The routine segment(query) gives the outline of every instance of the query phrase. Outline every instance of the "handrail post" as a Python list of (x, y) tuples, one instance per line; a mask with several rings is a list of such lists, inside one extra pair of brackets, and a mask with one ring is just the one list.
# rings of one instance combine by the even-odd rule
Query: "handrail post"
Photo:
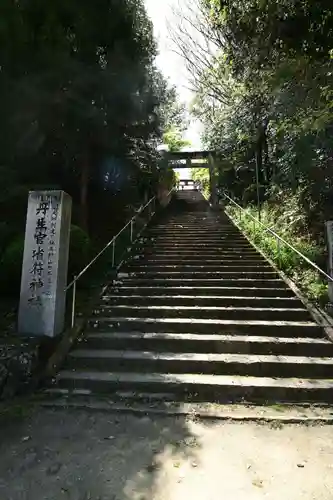
[(77, 282), (76, 280), (77, 276), (74, 276), (73, 290), (72, 299), (72, 304), (71, 323), (71, 327), (74, 328), (75, 324), (75, 315), (76, 297), (76, 290)]
[(132, 218), (130, 225), (130, 240), (132, 244), (133, 241), (133, 220)]
[(112, 269), (115, 265), (115, 251), (116, 239), (113, 240), (112, 249)]

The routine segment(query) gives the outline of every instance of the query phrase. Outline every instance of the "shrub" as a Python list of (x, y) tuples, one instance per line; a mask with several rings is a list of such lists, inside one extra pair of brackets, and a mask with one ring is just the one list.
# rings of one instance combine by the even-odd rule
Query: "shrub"
[(6, 248), (11, 241), (12, 241), (15, 234), (15, 230), (6, 222), (0, 222), (0, 259), (3, 254)]
[(76, 225), (72, 225), (70, 235), (69, 259), (68, 274), (68, 278), (70, 279), (74, 276), (79, 274), (80, 272), (87, 264), (91, 255), (92, 247), (90, 239), (87, 233), (82, 229)]
[[(280, 270), (284, 272), (300, 287), (303, 292), (309, 299), (318, 303), (323, 304), (328, 301), (327, 288), (328, 288), (321, 275), (314, 269), (301, 257), (289, 247), (282, 243), (278, 244), (276, 238), (267, 231), (255, 224), (251, 218), (242, 214), (241, 218), (238, 210), (231, 206), (226, 209), (231, 218), (235, 220), (248, 236), (250, 240), (262, 250), (276, 265)], [(325, 249), (312, 240), (308, 234), (300, 234), (300, 228), (302, 225), (293, 224), (294, 220), (302, 221), (302, 214), (297, 214), (295, 209), (292, 216), (290, 215), (291, 207), (289, 207), (289, 216), (278, 215), (278, 210), (271, 209), (266, 202), (262, 208), (262, 221), (264, 225), (271, 228), (288, 242), (291, 242), (296, 249), (324, 270), (325, 270), (324, 264), (326, 259)], [(256, 218), (258, 218), (257, 210), (252, 207), (247, 207), (246, 212)]]
[(19, 296), (22, 266), (24, 247), (24, 235), (20, 235), (14, 239), (11, 243), (8, 244), (2, 256), (0, 263), (0, 289), (3, 294)]

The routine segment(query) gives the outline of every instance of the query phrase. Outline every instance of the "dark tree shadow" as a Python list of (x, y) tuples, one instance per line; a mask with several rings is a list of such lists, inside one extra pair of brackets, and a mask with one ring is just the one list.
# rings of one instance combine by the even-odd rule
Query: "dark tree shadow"
[(0, 432), (0, 498), (15, 500), (75, 499), (108, 500), (153, 499), (156, 486), (160, 480), (166, 465), (174, 469), (177, 474), (183, 462), (195, 465), (199, 443), (190, 430), (189, 418), (181, 417), (136, 416), (127, 414), (113, 414), (105, 412), (93, 412), (81, 410), (45, 409), (37, 406), (31, 414), (3, 425)]

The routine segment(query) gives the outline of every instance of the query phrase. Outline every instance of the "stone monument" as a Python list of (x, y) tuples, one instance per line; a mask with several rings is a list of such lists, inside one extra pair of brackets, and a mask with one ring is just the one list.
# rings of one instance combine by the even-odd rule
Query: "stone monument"
[(31, 191), (29, 195), (24, 250), (18, 323), (19, 334), (33, 336), (44, 336), (53, 337), (61, 333), (64, 327), (67, 276), (70, 232), (71, 218), (71, 197), (63, 191)]

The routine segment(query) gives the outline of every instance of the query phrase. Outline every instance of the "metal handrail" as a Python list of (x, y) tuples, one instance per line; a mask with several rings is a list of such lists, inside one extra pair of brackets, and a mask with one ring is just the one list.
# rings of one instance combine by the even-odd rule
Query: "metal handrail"
[[(146, 208), (152, 204), (155, 206), (156, 196), (153, 196), (145, 205), (140, 207), (140, 208), (136, 213), (129, 221), (108, 243), (88, 264), (68, 285), (65, 289), (66, 292), (73, 288), (72, 304), (71, 325), (73, 329), (75, 322), (76, 289), (77, 282), (108, 248), (113, 244), (112, 259), (112, 268), (115, 264), (115, 246), (117, 238), (130, 226), (131, 228), (130, 240), (133, 242), (133, 224), (137, 218)], [(155, 213), (154, 209), (150, 213), (150, 220)], [(169, 195), (173, 190), (173, 188), (169, 193)], [(143, 228), (140, 233), (142, 232)]]
[(315, 269), (328, 280), (333, 283), (333, 278), (329, 275), (313, 262), (298, 250), (292, 245), (270, 228), (264, 225), (261, 221), (250, 214), (242, 207), (230, 197), (223, 192), (223, 196), (226, 198), (243, 212), (261, 226), (267, 231), (271, 233), (277, 240), (281, 242), (287, 246), (291, 249)]

